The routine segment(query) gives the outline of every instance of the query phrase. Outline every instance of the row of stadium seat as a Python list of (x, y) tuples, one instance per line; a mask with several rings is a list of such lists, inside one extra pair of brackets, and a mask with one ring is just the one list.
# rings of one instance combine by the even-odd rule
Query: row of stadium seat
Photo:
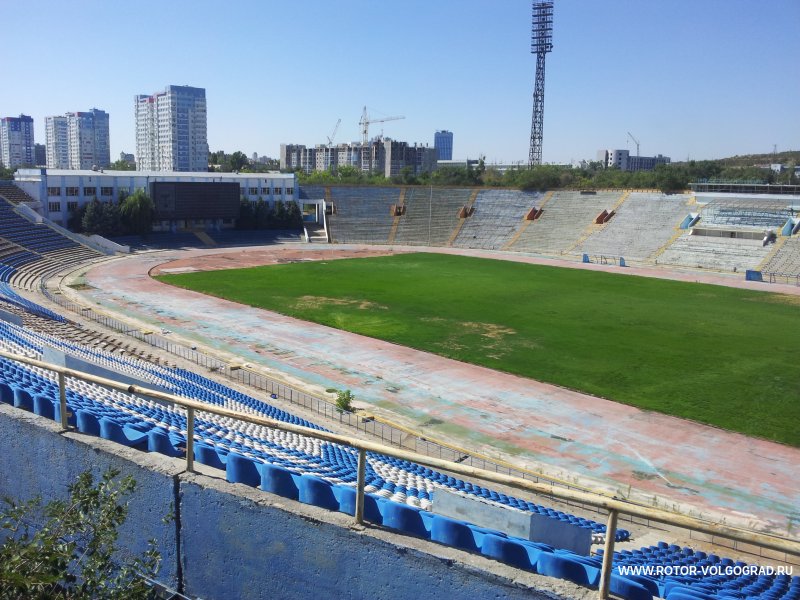
[[(767, 600), (800, 600), (800, 577), (787, 574), (758, 574), (759, 568), (746, 563), (660, 541), (657, 545), (630, 551), (614, 552), (614, 568), (617, 573), (629, 567), (662, 567), (658, 575), (651, 569), (649, 574), (644, 568), (637, 574), (626, 573), (626, 577), (646, 587), (653, 595), (671, 600), (707, 600), (713, 598)], [(597, 554), (602, 557), (602, 549)]]

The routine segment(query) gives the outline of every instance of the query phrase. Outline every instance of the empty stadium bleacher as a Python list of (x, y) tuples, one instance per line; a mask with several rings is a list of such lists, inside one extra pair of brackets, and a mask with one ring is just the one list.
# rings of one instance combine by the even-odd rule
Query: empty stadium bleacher
[(728, 228), (780, 229), (792, 215), (785, 199), (779, 199), (752, 197), (717, 197), (706, 204), (701, 213), (701, 220), (704, 226)]
[(688, 210), (689, 197), (685, 195), (671, 195), (635, 192), (630, 194), (619, 207), (614, 218), (603, 227), (575, 247), (572, 252), (576, 254), (623, 256), (627, 260), (646, 260), (663, 245), (668, 242), (674, 231)]
[(41, 277), (51, 272), (72, 265), (79, 264), (104, 256), (98, 252), (82, 245), (65, 236), (43, 223), (34, 223), (17, 213), (14, 206), (4, 197), (9, 194), (7, 189), (2, 188), (4, 194), (0, 201), (0, 267), (10, 267), (3, 273), (3, 281), (25, 289), (32, 289)]
[(390, 211), (391, 206), (399, 203), (401, 190), (397, 188), (377, 188), (336, 186), (331, 188), (331, 201), (336, 209), (328, 218), (332, 241), (338, 243), (375, 243), (384, 244), (388, 242), (394, 219)]
[(574, 246), (587, 226), (592, 223), (600, 212), (616, 205), (623, 193), (618, 192), (600, 192), (596, 194), (586, 195), (576, 191), (556, 191), (545, 206), (541, 217), (531, 222), (511, 246), (511, 250), (554, 255), (560, 254)]
[(796, 235), (785, 239), (775, 254), (770, 258), (766, 264), (760, 266), (759, 269), (764, 272), (778, 274), (791, 277), (795, 277), (800, 275), (800, 236)]
[(658, 263), (679, 266), (709, 269), (721, 271), (734, 271), (743, 273), (748, 269), (755, 269), (769, 253), (770, 248), (757, 239), (747, 239), (732, 237), (723, 237), (703, 235), (694, 235), (690, 232), (680, 236), (662, 253), (657, 258)]
[(501, 249), (511, 240), (513, 236), (523, 225), (523, 218), (539, 202), (541, 195), (536, 192), (526, 192), (515, 190), (482, 190), (478, 193), (474, 206), (474, 212), (464, 223), (453, 244), (458, 247), (488, 249)]
[(405, 212), (400, 219), (394, 241), (399, 244), (416, 245), (445, 246), (459, 223), (459, 210), (469, 203), (472, 190), (452, 188), (429, 188), (415, 187), (406, 189), (404, 202)]

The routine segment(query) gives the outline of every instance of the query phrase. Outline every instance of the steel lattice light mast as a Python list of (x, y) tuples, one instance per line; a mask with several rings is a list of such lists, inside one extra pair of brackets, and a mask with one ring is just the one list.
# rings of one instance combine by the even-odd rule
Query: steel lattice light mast
[(552, 50), (553, 10), (553, 1), (538, 2), (534, 1), (532, 12), (532, 31), (531, 52), (537, 55), (536, 65), (535, 84), (533, 96), (533, 112), (529, 156), (529, 166), (540, 165), (542, 160), (543, 117), (544, 103), (545, 65), (546, 54)]

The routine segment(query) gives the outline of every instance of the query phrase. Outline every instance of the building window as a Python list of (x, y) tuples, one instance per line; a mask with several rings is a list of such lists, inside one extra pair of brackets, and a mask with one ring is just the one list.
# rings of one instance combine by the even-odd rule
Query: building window
[(113, 195), (113, 187), (101, 187), (101, 196), (108, 197), (114, 196)]
[(59, 202), (52, 202), (48, 203), (48, 209), (50, 213), (60, 212), (61, 210), (61, 206)]
[(265, 187), (263, 188), (262, 189), (262, 194), (266, 195), (270, 195), (271, 192), (269, 187)]
[(294, 192), (294, 188), (292, 187), (287, 187), (286, 190), (286, 194), (291, 196)]
[(281, 195), (282, 193), (282, 188), (278, 187), (276, 187), (274, 191), (275, 195)]
[(49, 187), (48, 186), (47, 191), (48, 196), (60, 196), (61, 194), (61, 188), (59, 187)]
[(118, 190), (118, 194), (119, 192), (120, 196), (126, 196), (128, 195), (130, 190), (129, 189), (128, 187), (119, 187)]
[(75, 197), (79, 195), (79, 188), (77, 187), (66, 187), (66, 196), (71, 196)]
[(74, 211), (78, 209), (78, 202), (76, 201), (69, 201), (71, 202), (67, 202), (67, 207), (68, 211)]
[(96, 187), (90, 186), (92, 187), (84, 187), (84, 197), (87, 197), (96, 196)]
[(259, 192), (257, 187), (252, 187), (248, 188), (249, 191), (249, 195), (258, 195)]

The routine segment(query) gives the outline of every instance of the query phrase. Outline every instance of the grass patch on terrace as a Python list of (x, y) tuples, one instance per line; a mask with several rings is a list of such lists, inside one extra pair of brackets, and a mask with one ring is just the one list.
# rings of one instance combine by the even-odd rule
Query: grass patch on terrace
[(157, 279), (174, 285), (467, 362), (556, 384), (644, 408), (712, 424), (726, 429), (800, 446), (800, 303), (797, 297), (708, 285), (457, 256), (419, 253), (371, 258), (346, 259), (194, 273), (162, 275)]

